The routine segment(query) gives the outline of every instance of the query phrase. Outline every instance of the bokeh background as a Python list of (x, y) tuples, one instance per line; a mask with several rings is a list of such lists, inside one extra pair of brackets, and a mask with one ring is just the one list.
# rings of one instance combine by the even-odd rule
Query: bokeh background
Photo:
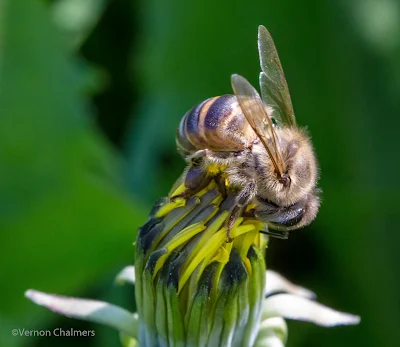
[[(118, 346), (118, 334), (111, 329), (61, 317), (28, 301), (22, 294), (29, 288), (55, 293), (102, 299), (134, 310), (133, 288), (113, 286), (114, 275), (124, 266), (133, 262), (133, 243), (138, 226), (143, 224), (154, 200), (166, 194), (185, 166), (176, 152), (174, 137), (179, 120), (190, 107), (206, 98), (231, 92), (230, 74), (240, 73), (256, 86), (259, 70), (257, 48), (257, 25), (264, 24), (272, 33), (286, 74), (299, 125), (308, 125), (321, 166), (322, 206), (317, 220), (304, 230), (293, 232), (288, 241), (272, 240), (268, 252), (267, 266), (317, 293), (319, 301), (337, 309), (361, 315), (360, 326), (327, 329), (300, 322), (289, 322), (289, 346), (397, 346), (400, 340), (400, 265), (399, 198), (400, 58), (400, 4), (397, 0), (269, 1), (236, 2), (232, 1), (92, 0), (29, 1), (3, 0), (0, 5), (0, 312), (0, 346)], [(95, 329), (96, 337), (76, 339), (13, 337), (10, 329), (56, 329)]]

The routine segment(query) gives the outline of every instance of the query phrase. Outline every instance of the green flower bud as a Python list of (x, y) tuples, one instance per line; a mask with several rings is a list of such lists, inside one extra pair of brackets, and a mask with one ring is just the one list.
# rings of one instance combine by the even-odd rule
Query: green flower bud
[[(257, 220), (240, 216), (229, 233), (232, 242), (228, 242), (226, 223), (235, 204), (235, 196), (231, 194), (224, 198), (217, 188), (216, 182), (212, 181), (205, 189), (186, 200), (180, 199), (171, 202), (166, 198), (156, 203), (147, 222), (139, 231), (136, 244), (136, 298), (139, 317), (139, 344), (143, 346), (252, 346), (256, 338), (260, 322), (262, 303), (265, 291), (265, 261), (263, 254), (266, 247), (266, 237), (259, 232), (263, 225)], [(184, 189), (182, 184), (172, 195)]]

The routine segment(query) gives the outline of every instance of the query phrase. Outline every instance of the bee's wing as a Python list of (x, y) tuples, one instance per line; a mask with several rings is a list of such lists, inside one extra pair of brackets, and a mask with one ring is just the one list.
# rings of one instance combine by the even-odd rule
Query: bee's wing
[(258, 47), (262, 72), (260, 74), (260, 85), (263, 101), (274, 109), (274, 113), (272, 118), (275, 118), (279, 124), (292, 126), (296, 124), (293, 108), (286, 80), (273, 39), (267, 29), (263, 26), (259, 26), (258, 37)]
[(276, 134), (271, 119), (267, 113), (266, 106), (262, 101), (258, 93), (252, 85), (242, 76), (234, 74), (231, 78), (232, 87), (237, 98), (242, 111), (250, 125), (262, 142), (267, 151), (278, 174), (283, 174), (283, 163)]

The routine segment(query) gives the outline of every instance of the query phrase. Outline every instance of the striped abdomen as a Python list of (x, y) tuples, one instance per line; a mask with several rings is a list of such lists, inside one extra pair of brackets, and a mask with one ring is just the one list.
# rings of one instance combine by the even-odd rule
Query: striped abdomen
[(239, 151), (250, 147), (256, 136), (243, 114), (236, 98), (234, 95), (225, 95), (208, 99), (196, 106), (185, 114), (180, 123), (177, 134), (177, 146), (184, 156), (191, 154), (202, 149), (207, 149), (215, 151)]

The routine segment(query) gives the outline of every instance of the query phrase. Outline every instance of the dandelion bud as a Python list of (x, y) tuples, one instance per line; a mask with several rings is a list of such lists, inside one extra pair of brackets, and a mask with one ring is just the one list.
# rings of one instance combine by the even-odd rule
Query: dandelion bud
[[(139, 231), (136, 244), (136, 298), (139, 317), (139, 342), (141, 346), (252, 346), (259, 328), (262, 304), (265, 290), (265, 261), (263, 255), (266, 245), (265, 236), (259, 233), (263, 225), (255, 219), (239, 217), (227, 236), (227, 220), (235, 205), (235, 198), (233, 194), (223, 197), (217, 188), (216, 182), (212, 181), (204, 190), (186, 199), (162, 199), (156, 203), (147, 222)], [(176, 191), (182, 191), (183, 186), (179, 186)]]

